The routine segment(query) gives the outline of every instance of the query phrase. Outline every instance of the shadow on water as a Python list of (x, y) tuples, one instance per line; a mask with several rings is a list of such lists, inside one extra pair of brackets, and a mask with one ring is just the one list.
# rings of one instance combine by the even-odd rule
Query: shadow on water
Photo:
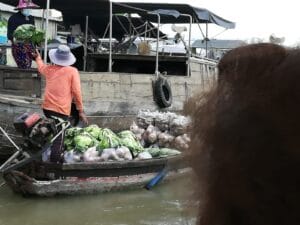
[[(194, 225), (197, 208), (197, 203), (192, 200), (193, 191), (192, 186), (192, 181), (189, 177), (184, 179), (164, 184), (160, 184), (150, 191), (145, 189), (101, 194), (95, 195), (69, 196), (62, 196), (51, 198), (25, 198), (13, 193), (6, 185), (0, 188), (0, 225), (61, 225), (65, 224), (76, 225), (170, 225)], [(0, 184), (4, 181), (0, 179)]]

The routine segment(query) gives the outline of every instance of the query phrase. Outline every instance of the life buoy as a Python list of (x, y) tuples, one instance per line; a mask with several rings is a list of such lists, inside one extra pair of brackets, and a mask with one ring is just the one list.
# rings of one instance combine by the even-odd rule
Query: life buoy
[(154, 99), (158, 106), (162, 108), (166, 108), (171, 106), (172, 104), (172, 93), (171, 88), (169, 83), (166, 78), (160, 77), (154, 81)]

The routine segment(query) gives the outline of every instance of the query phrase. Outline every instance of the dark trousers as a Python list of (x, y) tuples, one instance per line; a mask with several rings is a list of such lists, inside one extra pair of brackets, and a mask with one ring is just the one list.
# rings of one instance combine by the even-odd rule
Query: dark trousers
[[(64, 134), (60, 134), (53, 142), (51, 148), (50, 161), (53, 162), (57, 163), (62, 162), (63, 158), (63, 140)], [(51, 118), (56, 119), (53, 117), (57, 117), (60, 118), (64, 120), (68, 120), (69, 118), (69, 116), (62, 114), (49, 110), (43, 109), (44, 114), (47, 118)]]
[(45, 109), (43, 109), (44, 114), (47, 118), (51, 118), (56, 117), (60, 118), (64, 120), (68, 120), (69, 116), (59, 113), (49, 110)]

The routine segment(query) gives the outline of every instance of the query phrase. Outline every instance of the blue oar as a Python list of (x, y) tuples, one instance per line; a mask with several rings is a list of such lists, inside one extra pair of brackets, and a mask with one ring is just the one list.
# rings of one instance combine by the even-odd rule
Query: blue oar
[(156, 185), (164, 178), (168, 171), (167, 167), (163, 167), (165, 168), (159, 172), (156, 176), (149, 181), (145, 187), (148, 190), (152, 189), (155, 185)]

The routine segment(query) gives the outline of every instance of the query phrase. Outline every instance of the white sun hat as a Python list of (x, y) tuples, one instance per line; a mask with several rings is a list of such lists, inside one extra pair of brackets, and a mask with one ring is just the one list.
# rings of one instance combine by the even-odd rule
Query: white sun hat
[(70, 48), (66, 45), (59, 45), (57, 49), (51, 49), (49, 52), (49, 57), (52, 63), (56, 64), (57, 65), (64, 66), (68, 66), (73, 65), (76, 61), (76, 60), (75, 56), (71, 53)]

